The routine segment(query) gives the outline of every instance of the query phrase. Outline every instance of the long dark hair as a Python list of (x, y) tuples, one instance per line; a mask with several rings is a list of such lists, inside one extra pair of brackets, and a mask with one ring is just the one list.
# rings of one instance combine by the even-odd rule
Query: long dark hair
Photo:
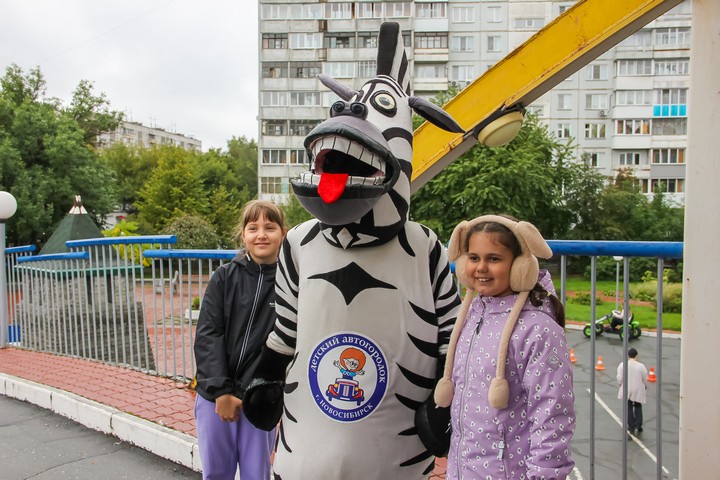
[[(510, 250), (514, 259), (522, 254), (522, 249), (518, 240), (511, 230), (504, 225), (496, 222), (482, 222), (472, 226), (467, 233), (465, 240), (465, 251), (469, 251), (469, 242), (472, 235), (476, 233), (482, 232), (496, 235), (498, 242)], [(565, 316), (564, 307), (557, 296), (549, 293), (540, 283), (536, 283), (532, 290), (529, 293), (529, 299), (532, 305), (536, 307), (541, 307), (545, 298), (548, 298), (555, 311), (555, 320), (561, 327), (565, 328)], [(500, 215), (516, 222), (519, 220), (507, 215)]]

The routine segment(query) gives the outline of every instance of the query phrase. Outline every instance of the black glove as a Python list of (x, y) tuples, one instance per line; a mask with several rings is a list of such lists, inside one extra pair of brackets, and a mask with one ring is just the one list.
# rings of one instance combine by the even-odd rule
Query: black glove
[(437, 457), (446, 457), (449, 450), (451, 436), (450, 417), (450, 407), (437, 407), (432, 395), (415, 411), (415, 425), (417, 429), (420, 440), (430, 453)]
[(243, 395), (243, 411), (248, 420), (256, 427), (269, 432), (278, 425), (283, 412), (283, 390), (287, 367), (293, 357), (281, 354), (264, 346), (260, 356), (260, 360), (253, 379), (246, 389)]

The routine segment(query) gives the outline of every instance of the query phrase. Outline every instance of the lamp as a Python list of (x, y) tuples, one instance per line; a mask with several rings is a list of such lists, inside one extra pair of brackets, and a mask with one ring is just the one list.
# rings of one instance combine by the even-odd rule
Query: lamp
[(473, 133), (477, 138), (479, 143), (491, 147), (499, 147), (510, 143), (515, 137), (521, 129), (524, 118), (524, 107), (519, 104), (505, 109), (501, 108), (493, 113), (473, 129)]
[(6, 348), (8, 339), (8, 304), (7, 291), (5, 254), (6, 234), (5, 225), (6, 221), (14, 215), (17, 209), (17, 202), (13, 195), (5, 191), (0, 191), (0, 258), (2, 262), (0, 270), (0, 348)]

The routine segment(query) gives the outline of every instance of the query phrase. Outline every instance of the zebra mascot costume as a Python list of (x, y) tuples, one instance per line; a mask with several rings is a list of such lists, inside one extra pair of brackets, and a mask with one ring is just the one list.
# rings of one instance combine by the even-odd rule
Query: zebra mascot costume
[(447, 434), (449, 414), (432, 403), (432, 390), (442, 374), (447, 345), (460, 302), (444, 249), (432, 230), (408, 220), (412, 158), (412, 110), (446, 131), (464, 131), (446, 112), (424, 99), (409, 96), (409, 71), (398, 23), (383, 23), (380, 29), (377, 75), (357, 91), (323, 75), (319, 80), (342, 99), (330, 107), (330, 118), (314, 128), (304, 141), (313, 163), (310, 170), (291, 183), (299, 202), (316, 218), (289, 230), (280, 254), (276, 292), (277, 321), (263, 351), (255, 377), (244, 398), (244, 413), (256, 426), (269, 430), (282, 418), (273, 469), (275, 479), (345, 478), (413, 479), (426, 477), (434, 468), (434, 455), (442, 455), (447, 447), (431, 433)]

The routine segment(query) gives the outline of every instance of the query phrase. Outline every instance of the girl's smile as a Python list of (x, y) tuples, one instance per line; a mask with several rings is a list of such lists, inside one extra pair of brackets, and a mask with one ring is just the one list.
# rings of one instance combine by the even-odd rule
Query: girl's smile
[(465, 269), (465, 273), (471, 282), (471, 287), (481, 295), (488, 296), (505, 296), (514, 293), (510, 286), (510, 271), (514, 258), (511, 250), (499, 242), (496, 233), (476, 232), (470, 238), (468, 244), (468, 257)]

